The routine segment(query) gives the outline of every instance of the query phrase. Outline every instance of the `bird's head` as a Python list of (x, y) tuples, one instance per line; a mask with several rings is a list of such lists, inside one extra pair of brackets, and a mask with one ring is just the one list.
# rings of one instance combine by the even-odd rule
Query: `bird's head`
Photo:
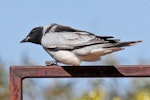
[(24, 39), (19, 43), (31, 42), (37, 44), (41, 44), (41, 39), (43, 35), (43, 27), (39, 26), (41, 27), (37, 27), (31, 30), (31, 32), (27, 35), (25, 39)]

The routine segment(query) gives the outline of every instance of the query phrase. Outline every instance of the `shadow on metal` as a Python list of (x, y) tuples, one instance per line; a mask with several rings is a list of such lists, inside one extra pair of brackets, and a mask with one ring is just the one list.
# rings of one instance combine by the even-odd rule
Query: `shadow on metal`
[(124, 75), (120, 73), (116, 67), (112, 66), (92, 66), (94, 67), (90, 66), (81, 66), (84, 68), (78, 67), (73, 67), (65, 66), (67, 67), (62, 67), (65, 71), (69, 73), (72, 77), (123, 77)]

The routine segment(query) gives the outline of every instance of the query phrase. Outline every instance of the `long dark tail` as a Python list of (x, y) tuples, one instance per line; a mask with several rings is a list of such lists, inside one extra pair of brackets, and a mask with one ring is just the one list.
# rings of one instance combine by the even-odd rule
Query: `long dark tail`
[(109, 44), (104, 46), (104, 48), (108, 48), (117, 47), (121, 47), (132, 46), (140, 42), (143, 42), (140, 40), (136, 41), (123, 42), (111, 43)]

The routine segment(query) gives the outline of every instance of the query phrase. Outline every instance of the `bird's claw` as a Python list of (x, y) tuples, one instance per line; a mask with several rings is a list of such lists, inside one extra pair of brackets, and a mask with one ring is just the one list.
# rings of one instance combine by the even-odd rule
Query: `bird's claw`
[(47, 61), (45, 62), (46, 66), (58, 65), (59, 64), (55, 61)]

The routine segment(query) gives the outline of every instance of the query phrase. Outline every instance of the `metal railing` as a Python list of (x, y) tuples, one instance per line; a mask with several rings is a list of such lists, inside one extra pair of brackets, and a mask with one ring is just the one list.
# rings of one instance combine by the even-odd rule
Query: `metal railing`
[(10, 67), (10, 100), (22, 100), (22, 83), (23, 79), (28, 78), (65, 78), (70, 77), (68, 78), (76, 77), (81, 78), (85, 77), (85, 78), (106, 77), (150, 77), (150, 65), (116, 65), (114, 66), (80, 66), (76, 67), (72, 66), (62, 66), (64, 67), (56, 66), (29, 66), (31, 67), (23, 66), (14, 66)]

